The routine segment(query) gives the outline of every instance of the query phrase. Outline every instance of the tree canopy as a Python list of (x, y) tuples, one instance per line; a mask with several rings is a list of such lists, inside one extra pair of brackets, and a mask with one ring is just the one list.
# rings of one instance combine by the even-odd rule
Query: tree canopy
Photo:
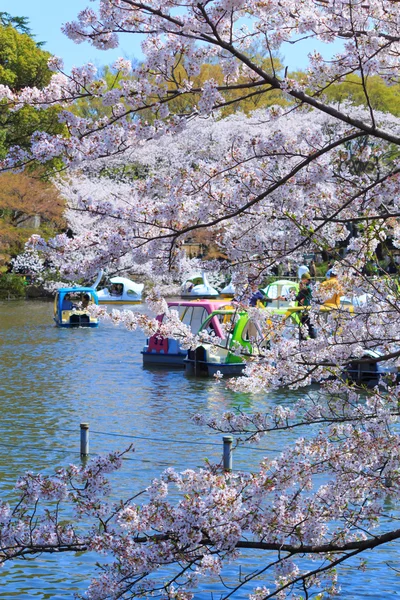
[(52, 73), (49, 69), (47, 64), (51, 54), (38, 47), (38, 46), (31, 36), (26, 33), (21, 33), (14, 27), (10, 24), (6, 25), (0, 25), (0, 84), (6, 85), (15, 91), (23, 89), (25, 87), (35, 87), (42, 88), (49, 84)]
[(26, 17), (17, 16), (13, 16), (6, 12), (0, 10), (0, 24), (5, 27), (9, 26), (13, 27), (20, 32), (31, 36), (31, 31), (29, 25), (29, 19)]
[[(7, 25), (0, 25), (0, 85), (6, 86), (16, 92), (30, 87), (43, 88), (50, 83), (52, 72), (47, 65), (51, 54), (40, 48), (31, 36), (26, 33), (21, 33), (10, 24), (14, 21), (10, 18)], [(44, 110), (38, 111), (33, 107), (25, 106), (19, 111), (10, 111), (4, 99), (0, 103), (0, 156), (4, 158), (11, 146), (17, 145), (23, 148), (29, 148), (34, 132), (43, 131), (52, 134), (60, 134), (65, 133), (64, 125), (59, 122), (58, 117), (60, 110), (57, 106), (49, 106)]]
[[(11, 173), (1, 174), (0, 179), (0, 252), (7, 258), (12, 254), (20, 254), (28, 237), (39, 231), (43, 234), (53, 235), (65, 225), (63, 218), (65, 203), (54, 186), (50, 183), (41, 180), (40, 175), (37, 171), (36, 174), (19, 173), (15, 174)], [(32, 224), (32, 217), (38, 217), (39, 221), (36, 228)]]
[[(0, 85), (6, 86), (15, 91), (21, 91), (25, 88), (34, 87), (40, 89), (49, 84), (52, 74), (47, 64), (51, 54), (41, 49), (31, 36), (27, 20), (23, 17), (13, 17), (3, 12), (0, 15)], [(39, 208), (36, 214), (32, 211), (37, 207), (38, 193), (43, 194), (45, 189), (50, 203), (57, 195), (56, 190), (48, 184), (41, 184), (38, 178), (47, 176), (42, 168), (33, 177), (20, 175), (7, 175), (2, 177), (0, 208), (1, 248), (4, 260), (8, 259), (11, 254), (21, 252), (27, 236), (35, 231), (31, 228), (23, 228), (18, 220), (18, 214), (20, 222), (23, 214), (27, 217), (35, 214), (48, 220), (51, 216), (52, 209), (46, 214)], [(32, 136), (39, 131), (46, 132), (53, 135), (66, 133), (64, 125), (59, 122), (60, 107), (50, 106), (43, 111), (27, 105), (16, 111), (10, 110), (4, 98), (0, 103), (0, 157), (5, 158), (13, 145), (26, 149), (30, 148)], [(55, 232), (60, 216), (59, 203), (55, 202), (54, 207), (55, 222), (48, 229), (47, 234)], [(60, 161), (50, 161), (53, 167), (61, 165)], [(34, 169), (38, 164), (30, 164), (30, 170)], [(40, 230), (44, 233), (46, 228)]]
[(374, 110), (385, 112), (389, 112), (396, 116), (400, 116), (400, 84), (389, 84), (378, 76), (371, 76), (366, 80), (365, 85), (359, 75), (354, 74), (347, 76), (343, 82), (329, 86), (325, 92), (328, 99), (335, 102), (342, 103), (352, 103), (366, 106), (368, 102)]

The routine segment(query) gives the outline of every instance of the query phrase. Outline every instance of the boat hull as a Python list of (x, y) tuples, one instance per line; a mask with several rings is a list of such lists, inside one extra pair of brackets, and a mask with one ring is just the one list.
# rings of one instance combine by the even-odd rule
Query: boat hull
[(177, 367), (184, 368), (184, 360), (188, 354), (168, 354), (142, 351), (141, 353), (143, 357), (143, 366), (160, 366)]
[(140, 304), (142, 303), (142, 299), (134, 300), (118, 300), (106, 299), (100, 300), (100, 298), (98, 304), (105, 305), (111, 305), (109, 304), (115, 305), (113, 304), (122, 305), (130, 304), (135, 305)]
[(242, 374), (246, 366), (246, 363), (212, 363), (201, 361), (196, 361), (189, 359), (185, 359), (184, 362), (186, 373), (190, 375), (199, 376), (212, 377), (218, 373), (218, 372), (225, 376), (237, 376)]
[(55, 319), (56, 326), (62, 328), (76, 328), (80, 327), (89, 328), (94, 328), (98, 327), (99, 323), (97, 322), (72, 322), (74, 323), (66, 322), (60, 322)]

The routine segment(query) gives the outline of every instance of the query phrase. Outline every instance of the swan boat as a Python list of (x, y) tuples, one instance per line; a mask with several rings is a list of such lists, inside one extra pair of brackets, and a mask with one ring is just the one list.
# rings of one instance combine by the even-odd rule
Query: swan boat
[(110, 278), (110, 284), (97, 292), (98, 300), (99, 304), (136, 304), (142, 302), (142, 295), (144, 284), (139, 284), (134, 282), (127, 278), (117, 276)]
[(197, 273), (190, 276), (181, 287), (181, 299), (193, 299), (197, 298), (208, 299), (215, 299), (219, 296), (219, 292), (214, 288), (210, 285), (206, 273)]

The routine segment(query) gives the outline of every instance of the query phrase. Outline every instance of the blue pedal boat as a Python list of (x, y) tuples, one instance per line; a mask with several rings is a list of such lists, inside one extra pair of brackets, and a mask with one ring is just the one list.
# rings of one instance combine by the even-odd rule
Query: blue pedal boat
[(91, 315), (87, 308), (94, 304), (98, 305), (98, 297), (96, 292), (93, 288), (83, 287), (72, 287), (70, 288), (61, 288), (57, 291), (54, 302), (54, 318), (55, 322), (58, 327), (97, 327), (99, 323), (98, 318)]

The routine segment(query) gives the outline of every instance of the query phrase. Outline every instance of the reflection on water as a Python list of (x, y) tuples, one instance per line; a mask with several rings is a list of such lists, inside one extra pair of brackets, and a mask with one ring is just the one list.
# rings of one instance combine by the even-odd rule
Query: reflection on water
[[(232, 393), (215, 380), (188, 378), (182, 370), (144, 369), (140, 352), (146, 337), (139, 331), (131, 332), (102, 323), (98, 329), (59, 329), (53, 325), (51, 302), (0, 302), (0, 379), (1, 401), (0, 432), (0, 479), (3, 499), (12, 497), (12, 488), (18, 475), (26, 470), (49, 472), (57, 466), (79, 461), (80, 422), (90, 423), (90, 447), (92, 454), (126, 448), (133, 441), (135, 452), (114, 478), (117, 491), (121, 498), (141, 489), (165, 467), (171, 465), (179, 469), (200, 466), (204, 460), (220, 461), (222, 451), (222, 436), (194, 426), (190, 418), (196, 413), (218, 413), (237, 406), (244, 411), (267, 411), (279, 402), (293, 402), (302, 392), (249, 395)], [(96, 557), (89, 555), (78, 557), (63, 555), (16, 563), (2, 572), (1, 598), (38, 599), (72, 599), (75, 592), (84, 590), (91, 574)], [(385, 560), (396, 563), (395, 544), (385, 553), (370, 554), (371, 566), (365, 575), (348, 566), (343, 569), (342, 598), (350, 599), (391, 597), (396, 595), (396, 572), (386, 569)], [(280, 451), (291, 437), (277, 433), (269, 435), (261, 444), (263, 449), (242, 449), (235, 454), (234, 466), (239, 469), (255, 469), (263, 456)], [(256, 561), (261, 564), (267, 557), (254, 554), (242, 562), (243, 570), (249, 572)], [(205, 585), (195, 598), (208, 600), (216, 585)], [(133, 311), (145, 311), (144, 306), (131, 306)], [(247, 597), (244, 591), (234, 596), (237, 600)], [(231, 572), (237, 573), (237, 567), (232, 567)]]

